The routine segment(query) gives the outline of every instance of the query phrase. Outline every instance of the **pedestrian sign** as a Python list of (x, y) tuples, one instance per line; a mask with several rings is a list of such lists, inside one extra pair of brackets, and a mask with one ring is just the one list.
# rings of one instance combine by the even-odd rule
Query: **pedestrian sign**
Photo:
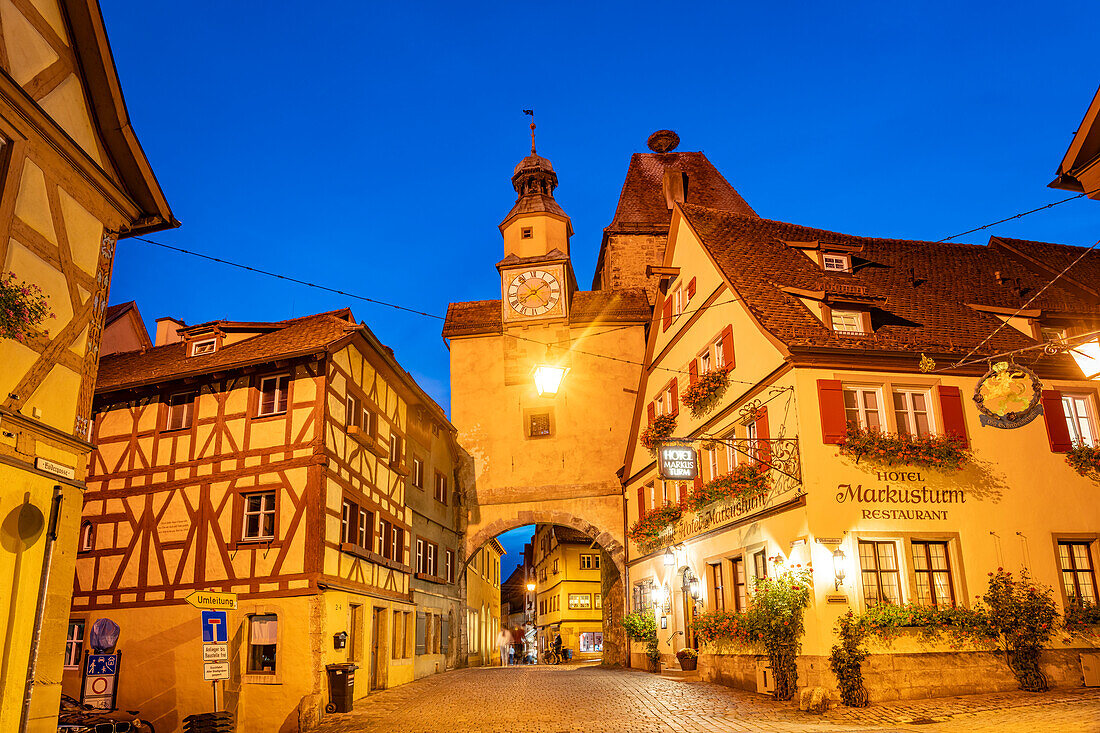
[(115, 700), (117, 680), (120, 664), (120, 653), (108, 654), (92, 654), (88, 653), (85, 658), (84, 672), (81, 695), (81, 702), (92, 707), (102, 709), (113, 709), (115, 705)]
[(203, 643), (226, 643), (228, 639), (227, 616), (225, 611), (209, 610), (202, 610), (201, 614)]

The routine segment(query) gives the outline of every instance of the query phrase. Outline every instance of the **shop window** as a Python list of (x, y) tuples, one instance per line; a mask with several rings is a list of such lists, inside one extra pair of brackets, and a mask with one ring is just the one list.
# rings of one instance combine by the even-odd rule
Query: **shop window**
[(846, 420), (848, 424), (867, 430), (882, 430), (883, 424), (880, 408), (881, 402), (879, 389), (866, 387), (844, 387), (843, 395)]
[(1066, 417), (1071, 443), (1095, 447), (1099, 446), (1095, 419), (1090, 398), (1086, 395), (1062, 394), (1063, 410)]
[(944, 607), (955, 605), (954, 591), (950, 566), (947, 542), (918, 541), (914, 540), (912, 544), (912, 551), (916, 584), (916, 600), (919, 604), (927, 606)]
[(178, 430), (190, 428), (193, 422), (193, 414), (195, 397), (194, 393), (182, 393), (169, 396), (166, 430)]
[(898, 434), (916, 437), (928, 437), (932, 431), (929, 406), (930, 400), (929, 393), (923, 390), (899, 389), (893, 392), (892, 396)]
[(748, 604), (747, 583), (745, 565), (743, 557), (736, 557), (731, 562), (731, 568), (734, 610), (738, 612), (743, 612), (747, 610)]
[(580, 642), (579, 651), (583, 653), (598, 652), (602, 652), (602, 648), (603, 636), (602, 632), (584, 632), (580, 634)]
[(281, 414), (286, 412), (288, 403), (288, 397), (289, 375), (277, 375), (260, 379), (260, 400), (257, 415), (262, 416)]
[(249, 635), (248, 672), (260, 674), (275, 674), (277, 661), (277, 649), (278, 623), (277, 616), (273, 614), (258, 614), (249, 617)]
[(1095, 606), (1098, 602), (1094, 568), (1089, 543), (1085, 542), (1059, 541), (1058, 550), (1060, 566), (1066, 598), (1071, 603)]
[(859, 541), (859, 551), (862, 580), (865, 601), (869, 607), (882, 603), (899, 604), (901, 600), (900, 585), (896, 546), (893, 541)]
[(89, 521), (82, 522), (79, 539), (79, 552), (89, 552), (95, 550), (95, 525)]
[(241, 537), (242, 541), (258, 541), (273, 540), (275, 536), (275, 521), (276, 507), (274, 490), (256, 493), (244, 494), (242, 498), (244, 503), (242, 532)]
[(69, 619), (65, 647), (64, 668), (79, 669), (82, 661), (84, 634), (86, 621), (82, 619)]

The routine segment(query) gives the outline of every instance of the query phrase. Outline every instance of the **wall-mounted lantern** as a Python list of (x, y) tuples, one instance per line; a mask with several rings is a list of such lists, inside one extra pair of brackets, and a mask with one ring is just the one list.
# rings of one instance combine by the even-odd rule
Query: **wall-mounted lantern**
[(565, 376), (568, 372), (569, 368), (547, 363), (536, 365), (532, 372), (538, 397), (555, 397)]
[(1071, 355), (1084, 374), (1086, 379), (1100, 381), (1100, 336), (1084, 342), (1077, 344), (1069, 348)]
[(531, 592), (535, 591), (537, 585), (533, 582), (527, 582), (526, 587), (527, 591)]
[(835, 580), (835, 590), (839, 591), (840, 586), (842, 585), (847, 574), (847, 559), (845, 554), (839, 545), (833, 554), (833, 564)]
[(664, 554), (664, 565), (667, 567), (674, 567), (676, 564), (676, 557), (672, 547), (671, 546), (666, 549), (666, 551)]

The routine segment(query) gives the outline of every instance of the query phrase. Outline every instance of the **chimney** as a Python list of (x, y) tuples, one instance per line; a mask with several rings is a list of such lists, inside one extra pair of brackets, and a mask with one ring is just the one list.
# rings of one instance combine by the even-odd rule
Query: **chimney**
[(181, 320), (169, 317), (156, 318), (156, 332), (154, 346), (161, 346), (180, 342), (183, 340), (177, 331), (187, 325)]
[(687, 185), (687, 176), (680, 170), (678, 166), (672, 166), (665, 169), (662, 185), (667, 207), (670, 210), (674, 208), (675, 203), (680, 203), (685, 201), (685, 197)]

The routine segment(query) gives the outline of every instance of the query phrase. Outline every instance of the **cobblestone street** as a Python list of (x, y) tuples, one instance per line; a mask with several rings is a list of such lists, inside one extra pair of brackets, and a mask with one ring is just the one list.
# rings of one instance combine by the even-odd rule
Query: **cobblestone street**
[(415, 733), (473, 731), (488, 733), (538, 732), (557, 733), (633, 733), (757, 731), (920, 731), (925, 733), (948, 731), (1100, 731), (1100, 689), (1031, 694), (1019, 692), (880, 704), (864, 709), (835, 708), (820, 716), (800, 712), (795, 705), (775, 702), (755, 694), (711, 684), (678, 681), (632, 670), (607, 670), (592, 666), (540, 667), (460, 669), (360, 699), (355, 713), (329, 716), (319, 733)]

